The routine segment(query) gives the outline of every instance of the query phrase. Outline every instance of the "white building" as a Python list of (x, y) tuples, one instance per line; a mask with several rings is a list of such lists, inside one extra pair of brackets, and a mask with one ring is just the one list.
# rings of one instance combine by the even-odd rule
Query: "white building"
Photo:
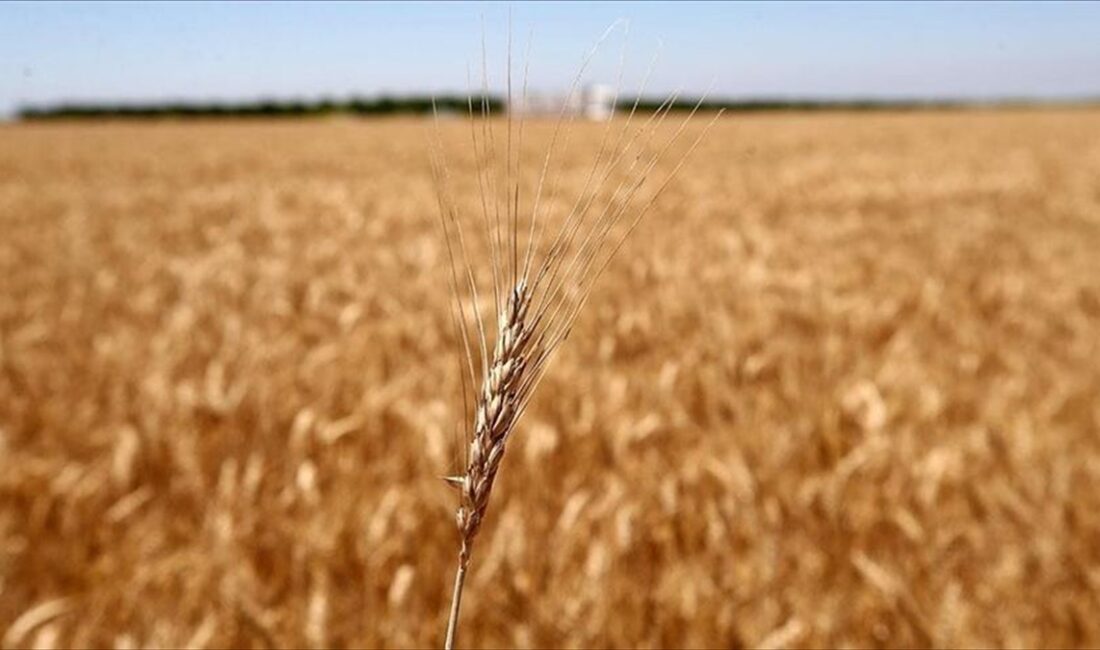
[(509, 109), (518, 114), (530, 116), (557, 117), (563, 110), (566, 116), (574, 115), (597, 121), (606, 121), (614, 115), (615, 94), (612, 87), (602, 84), (591, 84), (568, 96), (560, 95), (547, 95), (529, 92), (525, 102), (522, 97), (515, 99)]

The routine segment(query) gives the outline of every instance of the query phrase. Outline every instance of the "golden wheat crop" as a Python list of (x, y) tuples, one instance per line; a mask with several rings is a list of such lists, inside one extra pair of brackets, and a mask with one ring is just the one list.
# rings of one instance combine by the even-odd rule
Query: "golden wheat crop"
[[(1100, 645), (1100, 146), (1100, 112), (1093, 110), (733, 115), (721, 119), (597, 285), (510, 444), (463, 600), (462, 644), (489, 647), (1063, 646)], [(449, 601), (456, 546), (453, 492), (438, 479), (458, 466), (462, 414), (445, 256), (422, 119), (351, 121), (11, 125), (0, 128), (0, 630), (2, 646), (390, 647), (438, 645)], [(576, 125), (561, 181), (564, 195), (582, 184), (600, 125)], [(449, 151), (461, 148), (469, 127), (460, 119), (440, 125)], [(544, 151), (551, 126), (534, 123), (529, 134), (531, 151)], [(471, 178), (473, 161), (458, 159), (454, 170)], [(470, 187), (457, 200), (477, 205)]]

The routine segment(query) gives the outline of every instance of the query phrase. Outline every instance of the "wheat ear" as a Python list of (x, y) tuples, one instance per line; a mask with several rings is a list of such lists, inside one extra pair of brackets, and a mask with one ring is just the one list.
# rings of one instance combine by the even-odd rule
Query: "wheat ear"
[(460, 535), (460, 552), (451, 614), (449, 618), (445, 648), (453, 648), (463, 585), (473, 543), (485, 514), (494, 481), (499, 469), (509, 435), (514, 429), (521, 407), (522, 385), (527, 363), (527, 352), (532, 333), (526, 320), (531, 297), (524, 281), (520, 280), (510, 293), (507, 304), (499, 323), (499, 333), (491, 364), (478, 397), (473, 438), (469, 447), (469, 460), (465, 475), (452, 479), (462, 494), (456, 517)]
[[(595, 161), (575, 202), (545, 246), (542, 242), (546, 208), (541, 205), (543, 185), (560, 137), (563, 150), (568, 143), (565, 106), (559, 113), (529, 213), (529, 225), (520, 228), (521, 194), (518, 180), (513, 182), (523, 139), (523, 120), (519, 124), (518, 147), (512, 148), (512, 114), (508, 114), (505, 160), (497, 173), (505, 178), (502, 192), (494, 175), (495, 139), (488, 109), (483, 50), (480, 141), (475, 123), (472, 91), (469, 103), (472, 151), (475, 155), (492, 292), (479, 292), (471, 261), (474, 257), (449, 187), (449, 175), (437, 122), (433, 162), (443, 235), (450, 264), (456, 334), (461, 342), (463, 396), (470, 395), (467, 386), (477, 386), (472, 408), (473, 424), (462, 474), (445, 478), (460, 494), (456, 516), (460, 548), (445, 642), (447, 650), (454, 647), (465, 580), (471, 559), (473, 544), (486, 514), (491, 494), (509, 440), (555, 350), (566, 336), (598, 277), (709, 128), (704, 128), (651, 198), (641, 204), (631, 203), (659, 160), (679, 138), (701, 104), (702, 98), (663, 146), (654, 146), (653, 138), (676, 102), (673, 94), (641, 125), (631, 128), (645, 82), (615, 138), (611, 138), (612, 120), (606, 124)], [(496, 319), (495, 342), (490, 348), (479, 304), (481, 295), (491, 295)], [(619, 26), (612, 24), (583, 61), (568, 94), (575, 92), (586, 68), (602, 42)], [(508, 99), (511, 106), (511, 47), (509, 34)], [(528, 233), (525, 251), (519, 250), (522, 230)], [(613, 187), (610, 198), (599, 198), (604, 187)], [(524, 98), (528, 88), (524, 71)], [(505, 196), (502, 217), (500, 196)]]

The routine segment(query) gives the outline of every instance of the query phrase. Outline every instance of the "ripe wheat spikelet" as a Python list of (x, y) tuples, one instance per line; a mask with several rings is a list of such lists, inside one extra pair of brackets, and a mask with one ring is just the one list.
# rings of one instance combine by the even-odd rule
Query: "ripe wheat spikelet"
[[(484, 234), (491, 290), (480, 289), (474, 267), (479, 259), (449, 188), (450, 178), (437, 122), (433, 163), (443, 236), (449, 260), (456, 335), (460, 342), (464, 400), (474, 391), (474, 402), (465, 406), (474, 420), (462, 473), (446, 478), (461, 494), (456, 516), (461, 543), (445, 647), (453, 647), (466, 572), (471, 560), (473, 544), (486, 515), (492, 491), (509, 440), (556, 348), (563, 342), (599, 276), (709, 128), (704, 127), (654, 193), (641, 201), (635, 201), (656, 166), (679, 140), (703, 101), (697, 103), (668, 140), (660, 144), (654, 138), (677, 102), (674, 93), (639, 125), (635, 119), (645, 82), (625, 118), (608, 121), (603, 129), (598, 153), (577, 196), (556, 226), (548, 221), (558, 187), (544, 200), (544, 187), (559, 140), (565, 149), (574, 114), (567, 115), (565, 101), (557, 119), (528, 212), (523, 207), (519, 169), (524, 129), (521, 118), (515, 140), (512, 111), (508, 113), (503, 163), (496, 154), (497, 139), (488, 109), (485, 61), (479, 114), (475, 112), (472, 93), (469, 101), (470, 135), (481, 205), (481, 222), (475, 231)], [(583, 61), (567, 96), (573, 96), (590, 60), (619, 23), (611, 26)], [(492, 333), (479, 306), (482, 296), (490, 296), (497, 326)], [(509, 37), (508, 106), (512, 106), (511, 42)], [(525, 71), (523, 90), (526, 105), (527, 84)]]

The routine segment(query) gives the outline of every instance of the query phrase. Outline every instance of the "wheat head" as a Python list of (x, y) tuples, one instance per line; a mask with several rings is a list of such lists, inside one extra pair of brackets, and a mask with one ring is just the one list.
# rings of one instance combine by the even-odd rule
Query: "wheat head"
[[(645, 81), (625, 119), (608, 121), (602, 132), (598, 154), (568, 212), (550, 215), (543, 196), (546, 179), (559, 146), (564, 150), (575, 114), (566, 112), (567, 101), (559, 113), (529, 209), (523, 209), (519, 172), (525, 121), (520, 120), (516, 139), (512, 111), (508, 111), (503, 161), (496, 150), (499, 139), (488, 111), (486, 69), (483, 61), (482, 94), (478, 114), (472, 93), (469, 101), (470, 141), (481, 199), (480, 225), (465, 224), (450, 189), (450, 179), (437, 119), (433, 163), (443, 237), (448, 253), (456, 335), (459, 339), (464, 395), (475, 394), (467, 409), (473, 419), (465, 461), (459, 473), (445, 478), (460, 493), (456, 519), (461, 543), (445, 647), (453, 648), (465, 578), (471, 559), (474, 541), (486, 517), (491, 495), (508, 443), (556, 348), (562, 343), (600, 275), (714, 121), (704, 127), (651, 195), (640, 194), (656, 166), (679, 140), (701, 104), (701, 99), (665, 142), (656, 137), (669, 114), (678, 104), (674, 93), (645, 120), (635, 120)], [(573, 96), (590, 60), (619, 23), (608, 29), (582, 62), (568, 94)], [(491, 296), (496, 329), (487, 328), (480, 299)], [(492, 287), (479, 287), (475, 266), (486, 264)], [(487, 259), (480, 259), (471, 239), (483, 235)], [(512, 106), (511, 44), (509, 35), (508, 106)], [(528, 83), (524, 74), (524, 106)]]
[(486, 511), (494, 481), (500, 466), (509, 434), (514, 430), (520, 410), (523, 384), (533, 330), (526, 319), (531, 297), (524, 281), (520, 280), (510, 293), (506, 307), (498, 324), (498, 336), (489, 371), (485, 377), (477, 403), (473, 438), (469, 446), (469, 458), (465, 473), (460, 479), (461, 503), (457, 511), (457, 522), (461, 537), (460, 563), (467, 563), (474, 538), (478, 532)]

